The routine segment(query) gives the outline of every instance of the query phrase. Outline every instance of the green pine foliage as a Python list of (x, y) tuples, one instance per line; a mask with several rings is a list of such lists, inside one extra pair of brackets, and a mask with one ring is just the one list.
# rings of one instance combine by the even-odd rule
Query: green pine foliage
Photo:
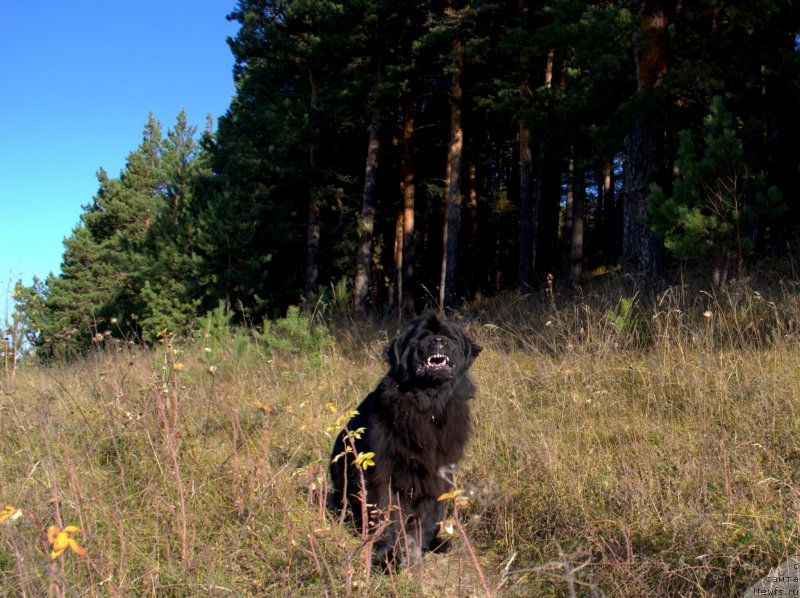
[(208, 161), (196, 136), (197, 128), (188, 124), (185, 113), (181, 111), (173, 128), (169, 130), (163, 142), (160, 157), (164, 185), (156, 199), (157, 204), (156, 215), (149, 230), (144, 248), (146, 260), (145, 278), (140, 295), (142, 305), (140, 323), (144, 340), (152, 341), (163, 332), (185, 334), (198, 311), (202, 290), (198, 287), (196, 273), (200, 263), (196, 254), (197, 233), (196, 208), (197, 182), (210, 172)]
[(688, 129), (680, 132), (677, 159), (678, 176), (669, 195), (659, 185), (654, 184), (648, 202), (651, 218), (650, 227), (664, 242), (665, 246), (677, 259), (712, 262), (723, 277), (732, 267), (738, 267), (753, 250), (757, 225), (766, 226), (787, 211), (780, 193), (775, 186), (766, 187), (763, 174), (751, 174), (744, 159), (744, 149), (735, 127), (732, 114), (726, 110), (721, 97), (715, 97), (699, 135)]
[(44, 305), (29, 314), (39, 354), (45, 356), (71, 356), (97, 344), (112, 340), (153, 341), (161, 331), (184, 332), (195, 312), (198, 292), (193, 285), (195, 264), (192, 252), (193, 238), (193, 185), (203, 170), (199, 147), (194, 138), (195, 128), (188, 125), (182, 111), (173, 129), (163, 138), (160, 124), (151, 113), (144, 127), (142, 144), (128, 156), (126, 165), (118, 178), (111, 178), (102, 168), (98, 173), (99, 190), (90, 204), (86, 205), (79, 224), (66, 240), (61, 274), (47, 278)]
[(210, 367), (213, 365), (219, 353), (233, 346), (238, 359), (245, 360), (279, 356), (300, 355), (309, 366), (316, 367), (320, 365), (323, 352), (333, 346), (333, 339), (326, 325), (320, 319), (304, 313), (298, 306), (290, 306), (285, 316), (263, 321), (260, 325), (256, 326), (249, 322), (247, 326), (236, 325), (241, 315), (221, 301), (215, 308), (208, 310), (204, 316), (197, 318), (193, 332), (194, 344), (201, 344)]

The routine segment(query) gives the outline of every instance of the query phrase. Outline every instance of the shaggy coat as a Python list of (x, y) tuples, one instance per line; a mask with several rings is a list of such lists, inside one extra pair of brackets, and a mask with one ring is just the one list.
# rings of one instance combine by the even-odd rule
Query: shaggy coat
[[(420, 551), (436, 548), (436, 538), (443, 513), (443, 503), (436, 499), (452, 488), (443, 473), (457, 464), (462, 457), (470, 430), (468, 402), (475, 395), (475, 387), (466, 372), (482, 348), (470, 340), (458, 325), (430, 311), (413, 322), (386, 348), (384, 356), (390, 368), (375, 390), (368, 395), (357, 408), (358, 414), (352, 418), (334, 443), (330, 468), (332, 483), (330, 503), (333, 508), (350, 508), (358, 530), (364, 525), (362, 498), (366, 492), (366, 510), (369, 525), (380, 532), (374, 544), (373, 562), (377, 565), (389, 566), (394, 560), (397, 549), (407, 559), (417, 559)], [(355, 455), (373, 452), (374, 465), (364, 470), (354, 464)], [(363, 429), (358, 438), (346, 439), (345, 433)]]

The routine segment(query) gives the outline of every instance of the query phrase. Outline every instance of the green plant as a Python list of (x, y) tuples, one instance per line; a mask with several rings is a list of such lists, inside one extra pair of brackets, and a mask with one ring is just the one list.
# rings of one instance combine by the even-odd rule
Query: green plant
[(649, 226), (674, 256), (680, 260), (709, 261), (714, 265), (714, 281), (718, 284), (724, 283), (731, 269), (740, 267), (744, 259), (753, 248), (753, 229), (779, 217), (788, 209), (775, 186), (767, 187), (763, 174), (751, 172), (745, 160), (743, 147), (732, 115), (725, 107), (721, 97), (714, 97), (710, 107), (710, 112), (704, 120), (700, 139), (689, 129), (678, 132), (679, 140), (677, 162), (678, 178), (674, 181), (671, 195), (657, 184), (653, 184), (647, 203), (650, 216)]
[(321, 304), (323, 305), (326, 318), (335, 320), (340, 319), (348, 319), (352, 314), (352, 282), (350, 278), (343, 277), (329, 288), (320, 288), (318, 292)]
[(635, 297), (621, 297), (615, 310), (607, 312), (606, 317), (618, 333), (629, 333), (634, 329), (637, 323), (637, 317), (634, 310), (636, 300)]
[(314, 320), (311, 316), (304, 314), (298, 306), (290, 306), (285, 317), (273, 321), (267, 320), (263, 321), (262, 331), (256, 337), (270, 349), (284, 352), (301, 354), (315, 365), (319, 365), (322, 350), (332, 345), (332, 340), (326, 326), (320, 321)]

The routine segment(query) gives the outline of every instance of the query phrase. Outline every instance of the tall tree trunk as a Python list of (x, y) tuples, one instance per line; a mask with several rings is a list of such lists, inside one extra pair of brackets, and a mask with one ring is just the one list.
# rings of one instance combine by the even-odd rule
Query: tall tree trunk
[(461, 104), (462, 98), (461, 77), (464, 65), (461, 40), (456, 39), (453, 44), (452, 86), (451, 91), (451, 127), (445, 186), (445, 217), (443, 235), (443, 253), (439, 301), (441, 310), (456, 303), (458, 292), (458, 281), (457, 277), (461, 218), (461, 179), (463, 139)]
[(527, 294), (532, 288), (532, 278), (533, 268), (532, 261), (534, 253), (533, 223), (534, 215), (532, 207), (533, 201), (533, 161), (531, 147), (531, 133), (521, 118), (518, 124), (519, 152), (519, 217), (520, 221), (519, 238), (518, 279), (520, 291)]
[[(627, 167), (624, 173), (625, 192), (623, 211), (623, 272), (640, 282), (650, 282), (660, 277), (663, 271), (663, 246), (648, 228), (646, 200), (653, 182), (663, 182), (663, 130), (655, 123), (657, 112), (651, 102), (642, 102), (624, 144), (627, 155)], [(644, 95), (660, 84), (667, 70), (666, 45), (666, 20), (663, 0), (637, 0), (634, 4), (641, 18), (639, 29), (634, 33), (634, 51), (636, 66), (638, 93)]]
[[(305, 277), (304, 284), (304, 291), (305, 309), (312, 309), (317, 299), (318, 273), (317, 255), (320, 241), (320, 211), (316, 196), (317, 190), (313, 182), (317, 165), (317, 132), (316, 129), (309, 150), (309, 163), (310, 171), (307, 232)], [(318, 91), (313, 71), (309, 68), (308, 73), (311, 92), (311, 110), (313, 119), (318, 107)]]
[[(479, 226), (478, 219), (478, 192), (477, 167), (474, 161), (474, 153), (471, 151), (471, 157), (468, 169), (468, 196), (470, 233), (469, 234), (470, 261), (477, 266), (479, 263), (478, 254), (479, 250), (478, 245)], [(474, 300), (479, 300), (482, 295), (482, 269), (472, 268), (469, 284), (472, 291), (472, 296)], [(470, 147), (474, 147), (474, 140)]]
[(320, 237), (320, 211), (319, 206), (316, 200), (316, 188), (312, 185), (309, 191), (306, 262), (304, 292), (305, 304), (305, 309), (312, 309), (317, 299), (318, 272), (317, 255), (319, 249)]
[[(540, 226), (545, 215), (543, 208), (544, 184), (546, 153), (545, 141), (541, 139), (538, 143), (538, 149), (536, 159), (536, 170), (534, 191), (531, 235), (532, 239), (531, 256), (531, 265), (532, 277), (537, 274), (537, 268), (539, 264), (539, 249), (542, 244), (540, 237)], [(554, 62), (554, 49), (551, 48), (548, 52), (545, 65), (545, 75), (544, 84), (548, 90), (552, 85)]]
[(570, 248), (570, 278), (573, 284), (578, 284), (583, 274), (584, 248), (584, 231), (585, 193), (583, 172), (574, 156), (570, 161), (572, 196), (572, 226)]
[(619, 231), (617, 210), (615, 204), (614, 189), (613, 166), (613, 158), (606, 161), (603, 166), (603, 176), (601, 188), (602, 206), (603, 217), (601, 230), (603, 251), (603, 257), (605, 265), (610, 265), (614, 263), (618, 257), (617, 246), (617, 242)]
[(567, 171), (567, 183), (564, 216), (564, 228), (561, 240), (561, 258), (562, 272), (569, 272), (571, 261), (571, 247), (573, 235), (574, 199), (574, 160), (573, 149), (570, 147)]
[(403, 239), (404, 215), (402, 210), (396, 214), (394, 245), (394, 274), (394, 285), (390, 285), (389, 304), (398, 309), (402, 309), (402, 303), (403, 289), (402, 285), (403, 269)]
[(372, 250), (376, 204), (378, 166), (380, 147), (380, 111), (376, 108), (373, 113), (369, 128), (369, 136), (365, 174), (365, 178), (360, 225), (360, 234), (357, 252), (357, 260), (354, 287), (354, 311), (358, 314), (364, 314), (366, 307), (366, 301), (370, 286), (370, 265)]
[[(533, 234), (534, 213), (532, 208), (534, 191), (533, 186), (534, 169), (531, 145), (531, 133), (523, 119), (519, 119), (518, 124), (519, 158), (519, 215), (520, 225), (519, 234), (518, 283), (521, 293), (527, 293), (532, 289), (533, 259), (535, 252), (535, 240)], [(528, 99), (529, 74), (526, 67), (520, 91), (522, 97)], [(528, 0), (519, 0), (518, 9), (521, 14), (528, 13)], [(520, 61), (524, 60), (524, 55), (520, 55)]]
[(403, 128), (403, 156), (402, 160), (403, 180), (403, 220), (402, 243), (402, 273), (400, 294), (402, 309), (409, 313), (414, 313), (415, 309), (413, 292), (414, 274), (414, 249), (413, 244), (415, 228), (415, 173), (413, 159), (414, 118), (415, 106), (413, 102), (409, 101), (405, 109), (405, 118)]

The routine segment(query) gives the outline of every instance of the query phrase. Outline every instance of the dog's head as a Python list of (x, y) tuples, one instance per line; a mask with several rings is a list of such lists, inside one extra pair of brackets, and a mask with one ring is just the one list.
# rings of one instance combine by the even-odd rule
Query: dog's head
[(434, 386), (442, 384), (466, 372), (483, 348), (471, 341), (459, 325), (442, 317), (431, 310), (415, 320), (396, 338), (390, 342), (385, 351), (385, 358), (390, 367), (390, 375), (400, 383), (412, 383), (417, 386)]

